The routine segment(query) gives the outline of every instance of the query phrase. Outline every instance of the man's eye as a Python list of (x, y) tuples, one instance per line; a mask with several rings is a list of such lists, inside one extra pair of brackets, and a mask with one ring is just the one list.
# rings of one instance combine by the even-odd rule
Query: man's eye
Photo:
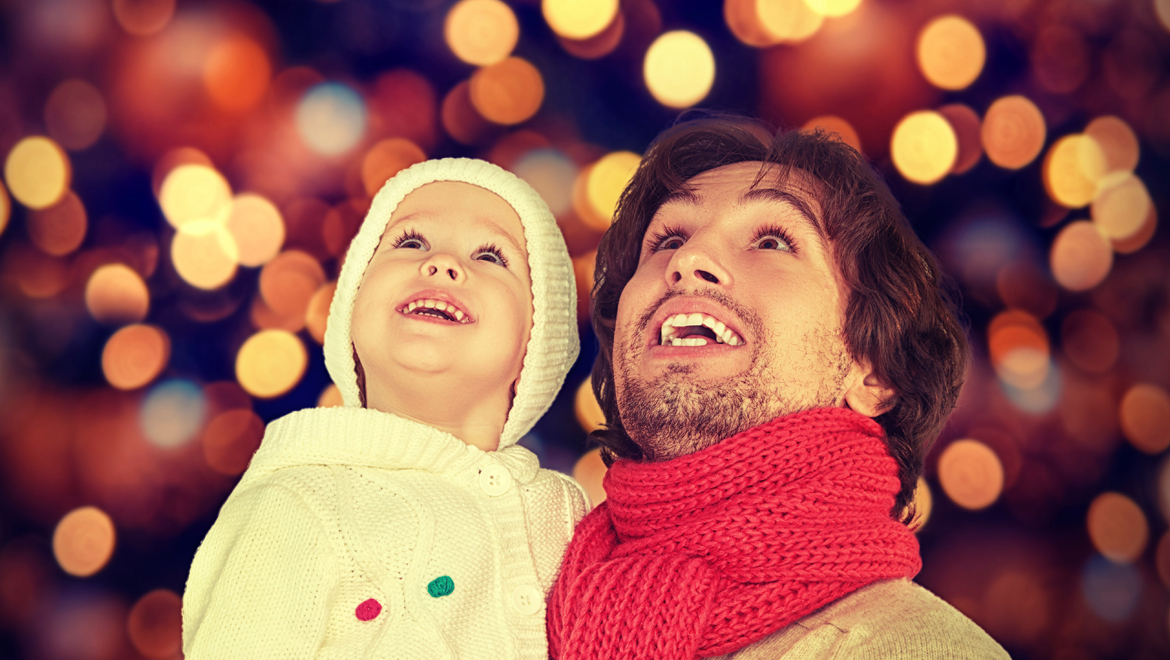
[(780, 238), (772, 236), (765, 236), (756, 242), (756, 249), (773, 250), (785, 250), (789, 249), (787, 244)]

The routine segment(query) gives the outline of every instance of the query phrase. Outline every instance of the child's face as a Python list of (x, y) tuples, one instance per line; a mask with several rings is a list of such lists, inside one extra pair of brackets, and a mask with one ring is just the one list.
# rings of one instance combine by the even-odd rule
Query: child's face
[(385, 406), (411, 398), (394, 388), (410, 388), (416, 377), (440, 374), (457, 376), (473, 393), (510, 388), (519, 375), (533, 318), (530, 275), (522, 225), (513, 208), (498, 195), (465, 182), (432, 182), (409, 193), (396, 208), (358, 290), (351, 323), (352, 338), (366, 377), (367, 407), (389, 411)]

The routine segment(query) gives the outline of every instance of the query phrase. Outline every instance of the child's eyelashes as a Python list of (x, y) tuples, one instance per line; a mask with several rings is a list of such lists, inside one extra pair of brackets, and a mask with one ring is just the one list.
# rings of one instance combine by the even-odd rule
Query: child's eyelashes
[(473, 256), (475, 260), (489, 261), (507, 268), (509, 263), (502, 250), (496, 246), (491, 244), (485, 244), (476, 250)]
[[(508, 268), (509, 262), (503, 251), (496, 245), (486, 242), (471, 253), (473, 260), (490, 262)], [(393, 248), (414, 249), (426, 251), (431, 249), (429, 242), (420, 234), (412, 229), (407, 229), (392, 242)]]
[(397, 248), (420, 249), (425, 250), (429, 248), (429, 245), (423, 237), (413, 230), (408, 229), (393, 242), (393, 247)]

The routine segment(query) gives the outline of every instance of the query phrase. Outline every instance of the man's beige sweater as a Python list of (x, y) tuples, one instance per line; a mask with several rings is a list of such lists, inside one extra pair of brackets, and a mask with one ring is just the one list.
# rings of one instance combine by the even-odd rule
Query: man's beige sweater
[(742, 650), (723, 656), (718, 660), (995, 660), (1010, 659), (1004, 649), (976, 624), (946, 602), (910, 580), (896, 579), (874, 583), (818, 610)]

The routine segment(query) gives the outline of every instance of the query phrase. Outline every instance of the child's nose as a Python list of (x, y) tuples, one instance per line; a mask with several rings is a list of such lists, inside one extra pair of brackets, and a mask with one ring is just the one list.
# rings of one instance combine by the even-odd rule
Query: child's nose
[(451, 255), (440, 253), (435, 253), (422, 264), (423, 274), (428, 277), (439, 276), (444, 275), (452, 280), (457, 282), (463, 280), (465, 275), (459, 261)]

